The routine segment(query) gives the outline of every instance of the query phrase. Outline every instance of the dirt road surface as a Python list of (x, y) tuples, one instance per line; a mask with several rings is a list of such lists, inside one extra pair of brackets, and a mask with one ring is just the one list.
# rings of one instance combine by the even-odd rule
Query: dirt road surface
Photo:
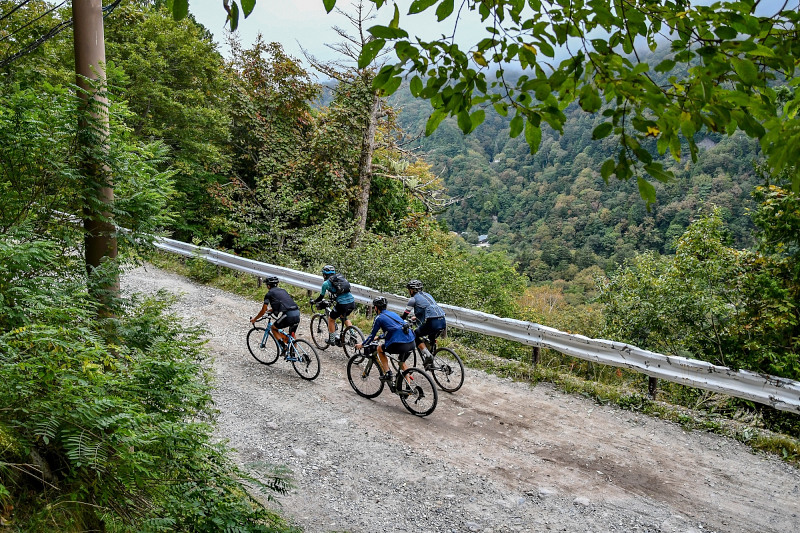
[[(261, 304), (148, 266), (126, 273), (122, 288), (148, 294), (162, 288), (182, 296), (176, 313), (207, 329), (217, 383), (214, 399), (220, 412), (218, 433), (237, 450), (236, 459), (246, 465), (265, 463), (283, 465), (291, 469), (296, 488), (270, 505), (308, 532), (350, 531), (355, 532), (567, 531), (572, 532), (732, 532), (793, 533), (800, 530), (800, 472), (773, 457), (758, 455), (736, 441), (708, 433), (687, 432), (677, 425), (562, 393), (544, 383), (532, 387), (468, 368), (464, 386), (455, 394), (441, 393), (437, 410), (427, 418), (416, 418), (404, 409), (398, 397), (385, 392), (374, 401), (358, 397), (347, 382), (345, 354), (338, 347), (319, 352), (323, 369), (316, 381), (302, 381), (283, 359), (270, 366), (258, 364), (248, 353), (245, 342), (249, 316), (255, 315)], [(307, 315), (297, 333), (310, 341)]]

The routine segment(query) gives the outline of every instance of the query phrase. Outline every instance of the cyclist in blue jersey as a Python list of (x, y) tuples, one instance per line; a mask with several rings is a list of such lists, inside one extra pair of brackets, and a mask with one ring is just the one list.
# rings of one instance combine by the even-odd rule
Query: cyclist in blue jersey
[(423, 361), (427, 363), (432, 356), (424, 342), (424, 337), (431, 335), (435, 337), (446, 328), (445, 313), (435, 301), (431, 295), (423, 291), (423, 285), (421, 281), (415, 279), (407, 282), (407, 288), (411, 297), (402, 316), (405, 321), (411, 313), (415, 317), (419, 326), (414, 332), (416, 342), (422, 354)]
[[(310, 301), (311, 305), (320, 303), (328, 291), (336, 298), (336, 303), (329, 316), (328, 327), (329, 332), (328, 345), (335, 345), (335, 331), (336, 325), (335, 320), (340, 317), (347, 317), (355, 308), (355, 300), (349, 289), (349, 284), (342, 274), (337, 274), (335, 268), (330, 265), (325, 265), (322, 270), (323, 280), (319, 296), (315, 299)], [(351, 320), (345, 319), (345, 327), (352, 325)], [(348, 289), (337, 290), (337, 286), (341, 287), (345, 285)]]
[(405, 358), (414, 350), (414, 333), (406, 326), (404, 321), (399, 315), (387, 309), (387, 300), (381, 296), (373, 300), (374, 311), (377, 315), (374, 321), (372, 331), (362, 344), (357, 344), (355, 349), (360, 349), (373, 342), (379, 331), (384, 331), (384, 343), (377, 348), (381, 365), (387, 373), (385, 379), (392, 382), (393, 376), (386, 353), (396, 354), (400, 356), (401, 369), (406, 370)]

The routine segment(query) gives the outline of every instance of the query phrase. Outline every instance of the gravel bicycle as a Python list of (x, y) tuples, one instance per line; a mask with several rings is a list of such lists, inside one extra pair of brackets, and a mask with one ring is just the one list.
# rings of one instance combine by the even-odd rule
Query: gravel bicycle
[(320, 374), (320, 358), (312, 345), (303, 339), (296, 339), (281, 329), (277, 331), (286, 335), (288, 339), (287, 343), (279, 341), (273, 334), (271, 330), (272, 323), (276, 316), (269, 314), (256, 322), (269, 318), (268, 324), (265, 328), (253, 326), (247, 335), (247, 346), (252, 356), (260, 363), (270, 365), (276, 362), (281, 355), (285, 361), (291, 362), (297, 374), (303, 379), (312, 380)]
[(388, 374), (381, 366), (376, 342), (359, 349), (348, 361), (347, 368), (348, 380), (356, 393), (365, 398), (374, 398), (380, 395), (386, 384), (392, 393), (397, 394), (408, 411), (419, 417), (430, 415), (436, 408), (438, 401), (438, 394), (433, 381), (427, 373), (418, 368), (410, 368), (401, 371), (401, 363), (411, 356), (411, 351), (396, 358), (393, 354), (385, 353), (393, 370), (394, 376), (391, 380)]
[(453, 393), (460, 389), (464, 381), (465, 372), (462, 360), (452, 349), (438, 346), (437, 342), (438, 332), (423, 339), (427, 344), (432, 357), (425, 357), (415, 342), (412, 366), (417, 367), (419, 362), (424, 370), (430, 373), (441, 389), (446, 392)]
[[(310, 326), (312, 339), (317, 348), (321, 350), (325, 350), (329, 347), (328, 340), (329, 336), (328, 323), (330, 315), (330, 311), (336, 304), (335, 299), (331, 298), (320, 302), (316, 304), (318, 310), (322, 310), (322, 313), (316, 312), (311, 319)], [(356, 353), (355, 346), (363, 342), (365, 337), (362, 331), (356, 325), (346, 326), (347, 317), (342, 316), (338, 318), (341, 323), (341, 329), (338, 322), (335, 323), (335, 346), (342, 347), (347, 358), (349, 358)]]

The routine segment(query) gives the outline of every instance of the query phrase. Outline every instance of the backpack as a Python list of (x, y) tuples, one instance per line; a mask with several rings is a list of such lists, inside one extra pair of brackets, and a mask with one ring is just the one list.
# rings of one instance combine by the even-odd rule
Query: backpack
[(342, 274), (338, 273), (330, 277), (328, 280), (331, 284), (335, 290), (337, 295), (341, 295), (350, 292), (351, 289), (350, 284)]

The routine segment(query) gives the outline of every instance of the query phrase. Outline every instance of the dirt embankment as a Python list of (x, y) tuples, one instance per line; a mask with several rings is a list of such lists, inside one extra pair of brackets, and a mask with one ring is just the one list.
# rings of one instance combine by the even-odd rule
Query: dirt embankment
[[(123, 277), (124, 288), (149, 293), (164, 287), (183, 296), (177, 313), (207, 328), (218, 383), (214, 397), (220, 411), (219, 436), (229, 440), (242, 464), (265, 463), (289, 466), (297, 487), (280, 500), (281, 512), (310, 532), (454, 531), (687, 532), (795, 532), (800, 526), (800, 472), (776, 459), (753, 454), (748, 447), (718, 435), (685, 431), (677, 425), (560, 393), (545, 383), (533, 387), (468, 369), (464, 387), (455, 394), (440, 393), (439, 406), (430, 417), (419, 419), (406, 412), (397, 397), (385, 392), (374, 401), (356, 396), (347, 381), (344, 354), (336, 347), (320, 353), (323, 371), (313, 383), (301, 380), (286, 361), (263, 367), (250, 357), (246, 347), (247, 317), (256, 314), (261, 303), (193, 283), (181, 277), (150, 267), (133, 270)], [(304, 316), (298, 333), (307, 338), (309, 316)]]

